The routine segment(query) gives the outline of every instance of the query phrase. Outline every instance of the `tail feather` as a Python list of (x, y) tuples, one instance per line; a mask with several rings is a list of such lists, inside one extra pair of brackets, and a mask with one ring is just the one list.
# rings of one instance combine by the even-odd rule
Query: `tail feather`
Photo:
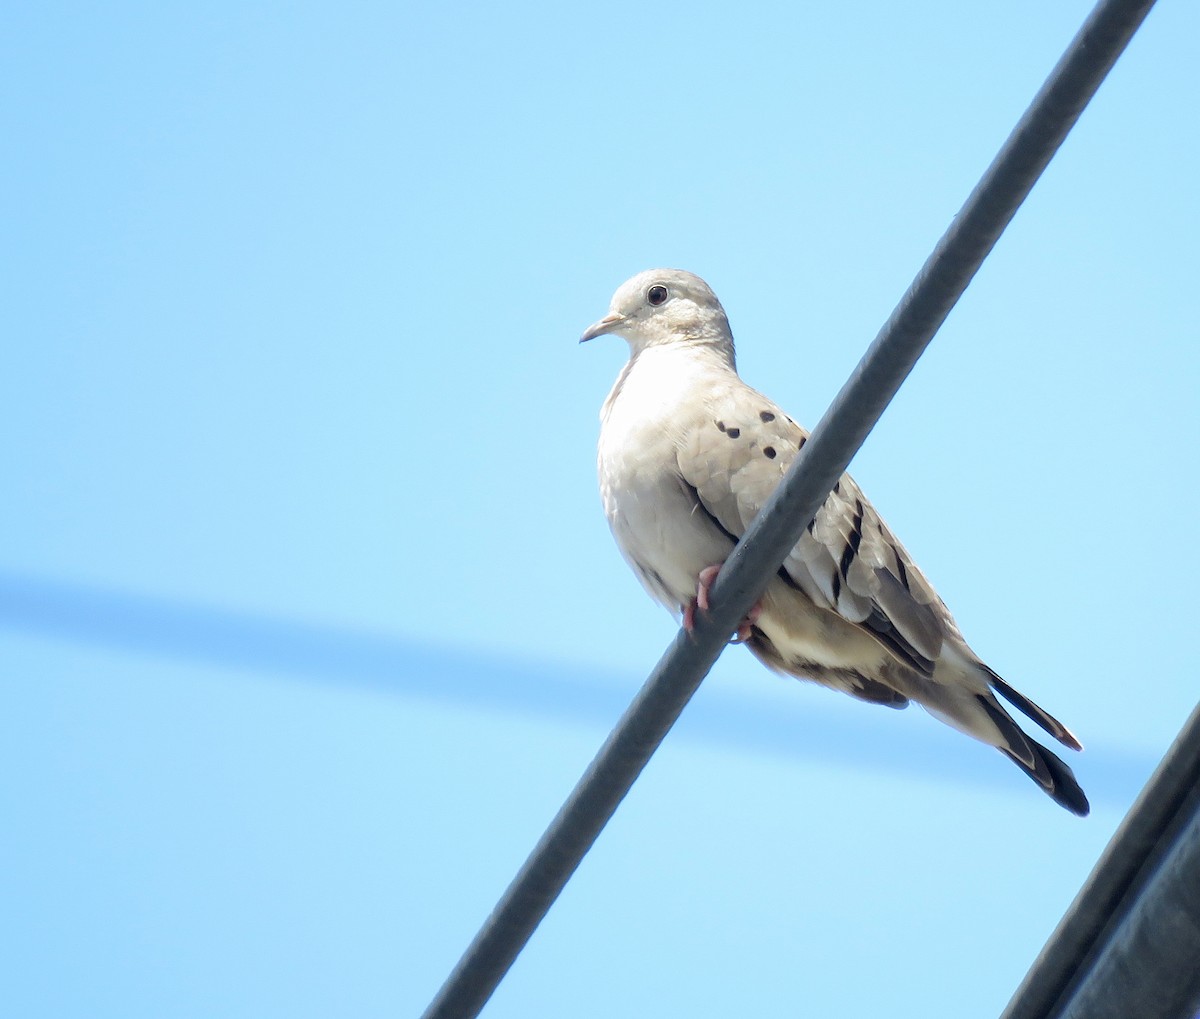
[(1039, 706), (1014, 689), (988, 667), (984, 666), (987, 672), (990, 685), (1001, 696), (1057, 740), (1071, 749), (1081, 751), (1083, 746), (1076, 736), (1064, 725)]
[(1091, 809), (1087, 798), (1068, 765), (1053, 753), (1027, 736), (990, 695), (980, 695), (977, 699), (999, 730), (1005, 742), (997, 748), (1040, 786), (1054, 801), (1078, 816), (1087, 816)]
[(1089, 801), (1074, 776), (1069, 766), (1048, 749), (1030, 741), (1036, 749), (1039, 759), (1037, 768), (1028, 767), (1005, 747), (998, 748), (1038, 784), (1054, 801), (1078, 816), (1085, 817), (1090, 811)]

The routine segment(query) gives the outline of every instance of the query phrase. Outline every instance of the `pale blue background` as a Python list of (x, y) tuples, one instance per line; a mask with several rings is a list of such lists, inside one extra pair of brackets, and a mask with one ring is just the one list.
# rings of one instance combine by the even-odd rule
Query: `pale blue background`
[[(596, 412), (626, 353), (619, 339), (575, 345), (625, 277), (655, 264), (688, 267), (709, 279), (732, 316), (743, 374), (811, 425), (827, 405), (1087, 13), (1087, 2), (991, 4), (477, 6), (58, 4), (16, 5), (4, 13), (0, 417), (0, 992), (14, 1017), (407, 1016), (422, 1010), (674, 631), (611, 546), (593, 485)], [(1086, 822), (1060, 811), (1004, 760), (912, 710), (900, 716), (768, 675), (741, 649), (727, 653), (494, 998), (487, 1017), (678, 1015), (994, 1016), (1004, 1004), (1196, 699), (1195, 624), (1198, 146), (1195, 59), (1200, 7), (1167, 0), (1155, 10), (855, 463), (855, 473), (955, 610), (970, 640), (1000, 673), (1074, 727), (1089, 747), (1076, 768), (1096, 807)]]

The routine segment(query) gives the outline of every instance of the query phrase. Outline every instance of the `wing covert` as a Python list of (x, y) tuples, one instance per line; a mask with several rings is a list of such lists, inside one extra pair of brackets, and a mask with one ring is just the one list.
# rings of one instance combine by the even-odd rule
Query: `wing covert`
[[(865, 628), (899, 660), (928, 675), (941, 652), (949, 618), (939, 598), (851, 477), (844, 474), (782, 566), (781, 576), (819, 606)], [(806, 432), (766, 398), (748, 388), (714, 395), (704, 417), (680, 437), (677, 447), (678, 468), (686, 482), (694, 488), (703, 508), (726, 530), (739, 539), (778, 484), (808, 437)]]

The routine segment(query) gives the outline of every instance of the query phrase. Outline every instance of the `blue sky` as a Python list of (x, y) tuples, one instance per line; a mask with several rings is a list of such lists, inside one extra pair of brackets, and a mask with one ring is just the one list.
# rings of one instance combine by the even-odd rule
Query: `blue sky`
[[(625, 277), (656, 264), (689, 268), (708, 279), (731, 314), (743, 376), (813, 425), (1088, 12), (1088, 4), (895, 5), (415, 9), (393, 5), (38, 5), (8, 12), (1, 44), (4, 364), (0, 377), (0, 720), (0, 980), (16, 1014), (33, 1017), (416, 1015), (430, 998), (674, 632), (612, 547), (594, 489), (596, 413), (626, 354), (619, 339), (575, 344)], [(725, 655), (486, 1010), (485, 1015), (997, 1015), (1195, 701), (1187, 531), (1195, 509), (1197, 144), (1193, 47), (1200, 11), (1170, 1), (1155, 9), (859, 456), (852, 470), (954, 610), (970, 642), (1009, 681), (1070, 724), (1089, 748), (1075, 767), (1096, 808), (1085, 822), (1060, 811), (1005, 761), (912, 710), (898, 716), (767, 674), (741, 649)]]

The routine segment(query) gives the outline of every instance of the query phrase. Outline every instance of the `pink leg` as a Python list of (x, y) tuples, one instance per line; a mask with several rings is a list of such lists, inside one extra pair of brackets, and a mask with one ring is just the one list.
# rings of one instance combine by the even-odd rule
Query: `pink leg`
[[(698, 576), (696, 597), (685, 607), (683, 617), (683, 626), (689, 633), (694, 629), (696, 609), (707, 613), (709, 606), (709, 592), (724, 563), (718, 563), (704, 568)], [(761, 601), (755, 603), (739, 625), (732, 643), (742, 643), (749, 639), (752, 633), (752, 628), (762, 613)]]

